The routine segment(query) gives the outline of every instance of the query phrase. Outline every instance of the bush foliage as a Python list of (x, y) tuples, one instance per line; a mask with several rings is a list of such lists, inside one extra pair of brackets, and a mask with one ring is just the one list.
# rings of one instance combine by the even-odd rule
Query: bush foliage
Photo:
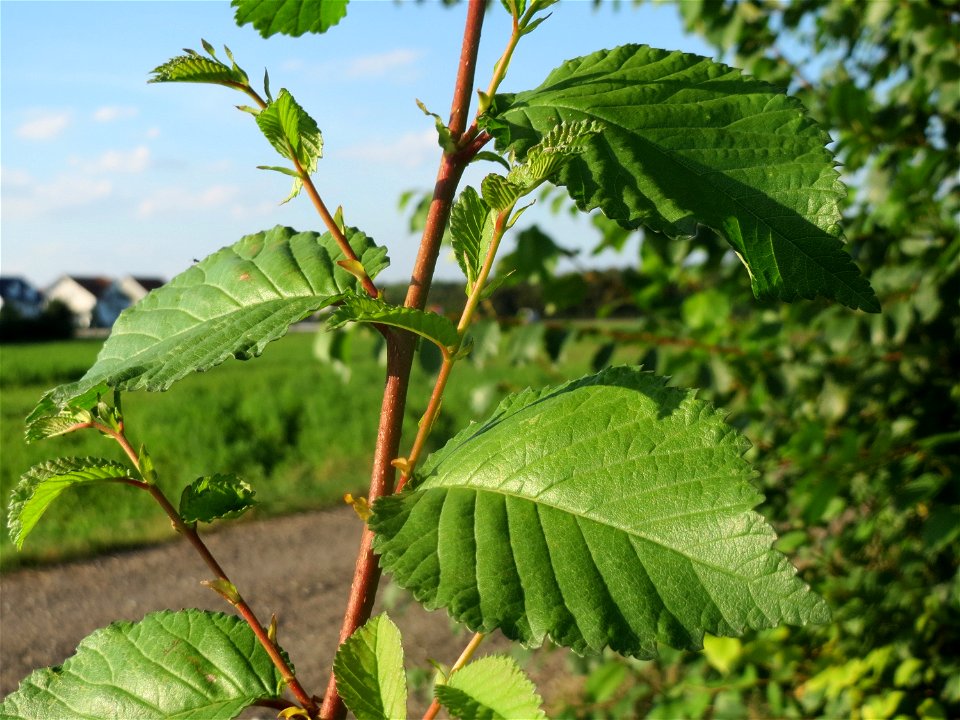
[[(760, 631), (744, 640), (709, 641), (703, 656), (669, 653), (648, 664), (613, 660), (588, 665), (586, 703), (569, 707), (569, 717), (957, 717), (960, 711), (960, 581), (956, 562), (960, 545), (960, 385), (956, 369), (960, 367), (960, 195), (956, 191), (960, 126), (955, 3), (830, 2), (813, 0), (785, 4), (758, 0), (750, 2), (684, 2), (678, 6), (688, 30), (702, 35), (740, 67), (790, 87), (833, 138), (850, 190), (844, 206), (844, 230), (851, 252), (878, 292), (882, 315), (852, 314), (830, 304), (769, 305), (759, 312), (739, 269), (707, 230), (682, 246), (648, 232), (643, 239), (633, 297), (642, 331), (634, 347), (646, 366), (725, 408), (751, 441), (767, 499), (764, 511), (781, 533), (780, 548), (795, 554), (805, 577), (835, 613), (832, 625)], [(597, 217), (601, 246), (623, 246), (626, 233)]]

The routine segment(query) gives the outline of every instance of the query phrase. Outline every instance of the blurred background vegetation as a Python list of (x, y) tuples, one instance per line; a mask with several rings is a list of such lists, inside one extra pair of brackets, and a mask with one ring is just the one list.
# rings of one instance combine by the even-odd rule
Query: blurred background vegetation
[[(585, 695), (563, 713), (564, 717), (717, 718), (721, 717), (960, 718), (960, 576), (957, 569), (960, 532), (960, 312), (958, 154), (960, 138), (960, 4), (954, 1), (686, 0), (677, 5), (689, 32), (700, 34), (716, 47), (719, 57), (797, 95), (831, 135), (848, 191), (845, 228), (850, 251), (879, 294), (884, 313), (871, 316), (824, 303), (766, 305), (752, 300), (744, 271), (709, 231), (687, 242), (645, 235), (631, 291), (644, 338), (636, 342), (636, 359), (718, 404), (754, 443), (753, 455), (768, 502), (761, 510), (782, 535), (779, 544), (833, 609), (834, 621), (823, 628), (782, 628), (734, 639), (709, 639), (703, 656), (665, 652), (661, 660), (645, 663), (612, 659), (585, 662)], [(597, 217), (602, 245), (623, 246), (626, 234)]]
[[(563, 718), (960, 718), (960, 485), (960, 194), (958, 184), (960, 129), (960, 3), (955, 1), (687, 0), (677, 5), (688, 30), (707, 38), (722, 59), (796, 94), (830, 133), (849, 192), (844, 223), (850, 251), (882, 299), (882, 315), (859, 314), (825, 302), (763, 303), (752, 298), (747, 275), (726, 244), (707, 229), (686, 240), (646, 233), (627, 270), (556, 275), (557, 263), (572, 254), (538, 227), (526, 228), (499, 270), (514, 273), (486, 306), (470, 362), (458, 369), (433, 439), (437, 445), (509, 391), (575, 376), (616, 362), (641, 363), (717, 404), (754, 444), (750, 454), (768, 501), (761, 509), (780, 534), (778, 544), (833, 609), (833, 623), (819, 628), (780, 628), (735, 639), (708, 638), (703, 654), (664, 651), (658, 660), (643, 662), (607, 656), (574, 661), (581, 674), (552, 712)], [(137, 440), (147, 443), (171, 495), (202, 473), (237, 472), (257, 487), (261, 516), (327, 505), (364, 488), (382, 380), (377, 338), (359, 331), (348, 334), (294, 334), (273, 346), (251, 367), (233, 361), (161, 395), (131, 394), (124, 403)], [(21, 422), (45, 388), (78, 377), (92, 362), (100, 343), (76, 341), (62, 345), (4, 346), (0, 363), (3, 453), (0, 483), (5, 497), (24, 469), (54, 454), (103, 455), (109, 446), (95, 436), (62, 438), (60, 447), (22, 446)], [(142, 498), (121, 490), (66, 493), (18, 556), (1, 540), (3, 568), (169, 537), (168, 523)], [(410, 423), (420, 417), (438, 359), (425, 353), (411, 389)], [(596, 248), (637, 248), (629, 233), (595, 215)], [(430, 302), (451, 313), (463, 302), (462, 287), (440, 284)], [(565, 213), (566, 203), (556, 192), (544, 199)], [(417, 221), (415, 193), (403, 201)], [(319, 404), (303, 390), (323, 387)]]

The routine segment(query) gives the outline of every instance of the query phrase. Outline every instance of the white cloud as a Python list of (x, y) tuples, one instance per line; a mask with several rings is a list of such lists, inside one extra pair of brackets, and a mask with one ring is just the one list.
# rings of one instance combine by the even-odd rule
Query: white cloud
[(409, 71), (424, 54), (419, 50), (401, 48), (387, 52), (362, 56), (348, 60), (345, 73), (347, 77), (352, 79), (367, 78), (379, 78), (389, 74), (395, 74), (399, 71)]
[(75, 156), (68, 157), (68, 162), (71, 166), (88, 175), (94, 175), (106, 173), (141, 173), (148, 167), (151, 155), (149, 148), (142, 145), (127, 151), (121, 150), (109, 150), (92, 159), (86, 159)]
[(363, 80), (391, 81), (395, 84), (408, 84), (418, 79), (423, 72), (419, 62), (424, 55), (424, 51), (415, 49), (399, 48), (398, 49), (347, 58), (339, 58), (306, 65), (298, 61), (289, 61), (283, 69), (287, 72), (303, 72), (309, 76), (321, 79), (325, 82), (348, 83)]
[(16, 131), (17, 136), (29, 140), (49, 140), (58, 137), (72, 120), (72, 115), (69, 111), (36, 114), (29, 120), (21, 124)]
[(25, 219), (64, 209), (71, 209), (91, 204), (112, 195), (114, 187), (109, 179), (97, 179), (66, 173), (62, 173), (51, 179), (38, 181), (26, 172), (8, 168), (2, 168), (2, 209), (5, 216), (10, 219)]
[(147, 130), (146, 135), (147, 139), (155, 139), (161, 135), (161, 130), (157, 127), (152, 127)]
[(388, 165), (397, 165), (408, 168), (418, 167), (436, 157), (439, 151), (436, 129), (431, 129), (406, 133), (393, 140), (369, 140), (360, 145), (349, 146), (339, 151), (342, 157)]
[(150, 150), (145, 146), (139, 146), (127, 152), (115, 150), (107, 151), (96, 160), (95, 169), (102, 172), (118, 172), (139, 173), (147, 168), (150, 158)]
[(98, 122), (110, 122), (121, 119), (128, 119), (137, 116), (139, 111), (136, 107), (128, 106), (104, 106), (97, 109), (93, 114), (93, 119)]
[(214, 185), (199, 193), (193, 192), (179, 186), (165, 188), (151, 193), (149, 197), (138, 204), (137, 213), (140, 217), (150, 217), (162, 212), (175, 211), (180, 213), (189, 211), (222, 207), (231, 203), (238, 193), (238, 187), (226, 185)]
[(14, 168), (4, 167), (0, 167), (0, 182), (4, 192), (16, 191), (29, 186), (32, 182), (32, 177), (28, 172)]

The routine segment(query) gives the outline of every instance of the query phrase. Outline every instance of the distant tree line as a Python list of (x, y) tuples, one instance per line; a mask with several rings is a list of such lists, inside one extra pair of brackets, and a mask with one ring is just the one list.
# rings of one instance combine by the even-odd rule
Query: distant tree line
[[(509, 320), (523, 314), (542, 318), (563, 319), (574, 319), (604, 317), (634, 317), (638, 312), (634, 298), (643, 278), (635, 269), (615, 269), (561, 275), (548, 282), (523, 280), (511, 282), (509, 277), (482, 305), (483, 315)], [(442, 314), (459, 315), (466, 300), (462, 282), (437, 281), (432, 285), (430, 293), (431, 309)], [(385, 287), (385, 298), (390, 302), (402, 302), (407, 286), (398, 284)]]
[(4, 304), (0, 311), (0, 343), (33, 342), (67, 339), (72, 337), (75, 329), (73, 315), (64, 303), (54, 300), (36, 317), (25, 317), (11, 304)]

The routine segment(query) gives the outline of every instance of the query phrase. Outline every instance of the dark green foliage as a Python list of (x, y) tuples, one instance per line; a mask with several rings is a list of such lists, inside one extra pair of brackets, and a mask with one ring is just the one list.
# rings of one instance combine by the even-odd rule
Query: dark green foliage
[(587, 150), (560, 169), (556, 183), (565, 186), (581, 210), (598, 208), (626, 228), (644, 226), (673, 236), (694, 234), (699, 222), (722, 234), (747, 266), (755, 295), (788, 300), (826, 296), (851, 307), (875, 312), (880, 309), (873, 291), (844, 250), (840, 237), (838, 203), (844, 191), (825, 143), (829, 140), (797, 101), (740, 72), (698, 56), (630, 45), (572, 60), (559, 67), (535, 90), (498, 97), (485, 125), (497, 141), (497, 146), (531, 162), (537, 144), (555, 130), (562, 107), (564, 122), (589, 121), (604, 130), (583, 141)]
[(0, 343), (21, 342), (33, 342), (68, 339), (73, 336), (75, 329), (73, 316), (68, 307), (60, 301), (54, 300), (47, 305), (38, 317), (30, 318), (22, 316), (11, 303), (7, 303), (0, 310)]
[[(639, 316), (631, 343), (617, 347), (622, 357), (645, 357), (649, 368), (672, 376), (677, 384), (702, 387), (699, 395), (724, 407), (752, 441), (767, 500), (763, 510), (782, 535), (778, 546), (792, 554), (806, 578), (834, 610), (834, 623), (823, 628), (780, 629), (748, 635), (723, 667), (712, 657), (665, 652), (660, 660), (637, 666), (618, 662), (631, 677), (610, 694), (563, 717), (955, 717), (960, 715), (960, 588), (955, 561), (960, 553), (960, 412), (960, 311), (960, 194), (956, 191), (960, 133), (956, 49), (957, 5), (948, 3), (810, 2), (799, 3), (743, 2), (685, 2), (678, 5), (689, 27), (735, 55), (732, 62), (793, 90), (836, 140), (838, 158), (855, 182), (845, 204), (844, 232), (852, 254), (878, 293), (884, 314), (866, 317), (824, 304), (759, 307), (741, 288), (738, 265), (723, 256), (707, 233), (679, 246), (650, 232), (645, 237), (634, 297)], [(822, 50), (834, 59), (811, 65), (821, 76), (799, 64)], [(605, 235), (608, 245), (619, 243), (618, 228)], [(680, 264), (695, 250), (702, 262)]]

